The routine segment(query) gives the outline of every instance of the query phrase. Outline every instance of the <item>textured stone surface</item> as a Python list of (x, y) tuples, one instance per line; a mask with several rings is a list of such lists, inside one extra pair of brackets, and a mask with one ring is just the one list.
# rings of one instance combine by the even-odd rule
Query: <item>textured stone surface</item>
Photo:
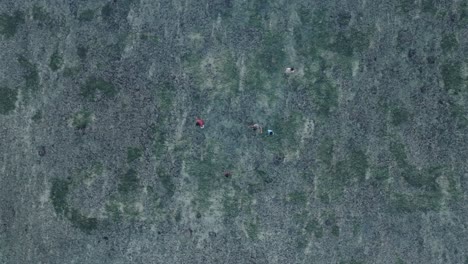
[[(464, 263), (468, 262), (467, 154), (468, 110), (468, 5), (466, 1), (403, 0), (395, 1), (265, 1), (217, 0), (183, 1), (118, 0), (108, 1), (24, 1), (2, 0), (0, 10), (0, 263)], [(247, 128), (254, 122), (274, 131), (274, 136), (261, 135)], [(204, 130), (194, 125), (197, 115), (206, 121)], [(294, 74), (284, 74), (285, 67), (297, 68)]]

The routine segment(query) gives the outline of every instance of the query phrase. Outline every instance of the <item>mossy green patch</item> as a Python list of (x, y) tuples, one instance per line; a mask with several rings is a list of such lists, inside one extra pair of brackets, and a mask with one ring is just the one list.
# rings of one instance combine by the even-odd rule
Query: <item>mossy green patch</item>
[(331, 230), (331, 234), (337, 237), (339, 237), (340, 232), (340, 228), (336, 225), (333, 225)]
[(313, 233), (316, 238), (319, 239), (323, 237), (323, 228), (320, 224), (316, 219), (313, 219), (309, 221), (305, 227), (305, 232), (306, 230), (307, 234), (311, 234)]
[(50, 59), (49, 66), (50, 67), (52, 71), (56, 71), (62, 67), (63, 63), (63, 59), (58, 50), (57, 50), (51, 55)]
[(235, 218), (240, 215), (241, 211), (242, 211), (239, 197), (237, 195), (231, 196), (233, 197), (226, 195), (228, 194), (224, 194), (222, 203), (223, 203), (224, 216), (229, 219), (231, 219)]
[(89, 22), (93, 20), (95, 15), (95, 11), (92, 9), (86, 9), (79, 14), (78, 19), (79, 21), (84, 22)]
[(157, 34), (153, 33), (149, 33), (145, 32), (147, 33), (141, 33), (140, 35), (140, 39), (144, 41), (148, 41), (152, 43), (152, 44), (156, 44), (160, 42), (160, 38)]
[(352, 230), (353, 236), (357, 236), (360, 232), (360, 231), (362, 228), (360, 223), (356, 221), (353, 223), (353, 227)]
[(260, 51), (256, 57), (257, 67), (263, 69), (269, 73), (277, 72), (283, 67), (285, 58), (286, 58), (286, 54), (284, 50), (284, 43), (283, 38), (280, 34), (269, 31), (264, 37), (262, 43), (259, 47), (261, 47)]
[(105, 209), (106, 212), (111, 219), (117, 222), (121, 221), (123, 219), (124, 215), (123, 209), (121, 204), (116, 201), (111, 201), (106, 204)]
[(197, 189), (194, 200), (199, 206), (201, 211), (208, 209), (211, 204), (210, 198), (213, 191), (219, 190), (225, 179), (222, 175), (224, 169), (230, 167), (229, 160), (224, 151), (224, 146), (216, 140), (208, 140), (208, 141), (202, 151), (203, 154), (198, 157), (193, 157), (186, 160), (187, 169), (187, 173), (196, 181)]
[(349, 57), (353, 55), (353, 46), (352, 46), (349, 38), (346, 34), (345, 32), (338, 32), (338, 33), (334, 42), (332, 46), (332, 50), (343, 56)]
[(131, 147), (127, 148), (127, 162), (130, 163), (138, 159), (142, 156), (143, 152), (144, 151), (140, 148), (136, 147)]
[(462, 87), (463, 81), (463, 79), (461, 71), (461, 67), (462, 67), (461, 63), (456, 62), (452, 62), (450, 63), (446, 63), (441, 66), (441, 73), (445, 88), (447, 91), (451, 90), (456, 93), (460, 92)]
[(307, 195), (305, 192), (297, 191), (289, 194), (288, 193), (287, 200), (290, 202), (297, 205), (302, 207), (303, 205), (304, 207), (307, 202)]
[(436, 1), (434, 0), (421, 0), (421, 8), (423, 12), (428, 13), (434, 15), (437, 13), (437, 8)]
[(129, 193), (133, 192), (137, 191), (140, 186), (140, 179), (138, 178), (137, 171), (133, 169), (130, 169), (125, 173), (119, 176), (118, 192), (124, 195), (131, 194)]
[(378, 183), (385, 181), (388, 179), (389, 179), (389, 170), (388, 166), (373, 166), (371, 169), (372, 180), (376, 181)]
[(398, 167), (396, 173), (403, 178), (410, 188), (411, 192), (403, 193), (394, 193), (391, 200), (391, 204), (395, 212), (399, 213), (403, 213), (421, 211), (426, 212), (432, 210), (439, 210), (442, 196), (442, 190), (436, 180), (443, 174), (443, 168), (435, 166), (419, 170), (413, 165), (408, 162), (408, 160), (404, 145), (397, 142), (391, 142), (390, 147), (390, 151), (392, 154)]
[(94, 162), (89, 168), (83, 170), (79, 173), (81, 178), (86, 181), (87, 180), (94, 178), (97, 176), (102, 175), (102, 174), (104, 171), (104, 167), (102, 163), (98, 162)]
[(216, 19), (219, 16), (225, 19), (229, 19), (232, 15), (232, 13), (234, 5), (234, 1), (230, 0), (215, 0), (208, 2), (208, 6), (207, 10), (210, 12), (211, 16), (212, 19)]
[(87, 111), (83, 110), (74, 115), (72, 121), (72, 126), (78, 129), (83, 130), (81, 129), (86, 129), (91, 122), (92, 122), (91, 113)]
[(86, 99), (93, 100), (96, 98), (96, 94), (98, 94), (102, 95), (106, 97), (112, 97), (116, 95), (117, 91), (114, 85), (111, 83), (101, 78), (89, 78), (83, 86), (81, 86), (80, 95), (86, 98)]
[(246, 224), (245, 227), (248, 237), (253, 240), (257, 240), (258, 238), (259, 229), (257, 224), (252, 222), (250, 222)]
[(103, 20), (107, 21), (111, 19), (113, 14), (112, 2), (111, 4), (110, 2), (108, 3), (102, 7), (101, 12), (101, 17), (102, 15)]
[(174, 100), (176, 96), (175, 92), (175, 88), (174, 85), (170, 82), (165, 82), (160, 85), (158, 85), (155, 89), (156, 104), (159, 110), (162, 111), (169, 111), (173, 106)]
[(302, 113), (298, 112), (292, 112), (288, 113), (283, 113), (275, 114), (270, 118), (269, 126), (264, 128), (264, 132), (267, 129), (272, 129), (276, 133), (272, 136), (266, 136), (261, 139), (267, 144), (266, 146), (271, 152), (276, 153), (289, 152), (291, 153), (296, 151), (300, 146), (300, 137), (297, 132), (303, 127), (304, 117)]
[(89, 49), (83, 46), (79, 45), (77, 48), (77, 53), (78, 57), (82, 60), (85, 60), (87, 56), (88, 50)]
[(352, 15), (348, 12), (342, 11), (338, 13), (337, 18), (337, 22), (339, 26), (344, 27), (348, 26), (352, 17)]
[(38, 5), (34, 5), (32, 9), (32, 14), (33, 20), (42, 22), (46, 23), (51, 21), (52, 20), (49, 14), (45, 9), (45, 8)]
[[(345, 188), (355, 183), (364, 181), (367, 170), (369, 168), (369, 164), (367, 156), (364, 151), (356, 147), (351, 147), (347, 155), (342, 159), (338, 160), (333, 164), (328, 164), (322, 161), (319, 171), (319, 175), (325, 175), (319, 179), (319, 196), (325, 204), (340, 197)], [(331, 147), (330, 143), (329, 143), (321, 147), (327, 150), (325, 159), (329, 158), (329, 154)], [(331, 162), (330, 160), (325, 162)]]
[(405, 123), (409, 121), (410, 115), (408, 111), (406, 109), (402, 108), (393, 108), (391, 111), (391, 121), (392, 125), (397, 126), (398, 126)]
[(53, 179), (52, 181), (52, 185), (50, 193), (50, 199), (52, 200), (52, 204), (54, 208), (56, 213), (62, 215), (66, 215), (69, 211), (69, 206), (67, 201), (67, 197), (69, 192), (69, 188), (72, 181), (60, 179)]
[(172, 177), (168, 172), (161, 170), (159, 171), (158, 172), (158, 177), (162, 185), (166, 191), (165, 199), (166, 198), (170, 198), (174, 195), (176, 188), (176, 186), (173, 181)]
[(436, 211), (440, 209), (441, 205), (441, 200), (442, 196), (441, 193), (435, 193), (409, 194), (397, 193), (392, 197), (391, 201), (391, 205), (395, 213), (404, 213), (421, 212)]
[(39, 111), (35, 111), (37, 112), (31, 117), (32, 121), (36, 122), (36, 123), (42, 120), (43, 116), (43, 114), (41, 110), (37, 110)]
[(353, 29), (348, 32), (343, 32), (341, 31), (337, 33), (335, 40), (331, 46), (330, 45), (331, 50), (343, 56), (347, 57), (351, 57), (354, 52), (362, 52), (366, 50), (369, 46), (369, 42), (370, 42), (368, 34), (358, 30)]
[(16, 108), (17, 94), (18, 96), (18, 90), (2, 86), (0, 86), (0, 114), (5, 115), (12, 111)]
[(406, 264), (406, 262), (404, 262), (401, 258), (397, 258), (396, 262), (394, 263), (397, 264)]
[(439, 191), (439, 186), (437, 182), (437, 178), (441, 176), (441, 172), (440, 167), (432, 167), (419, 171), (412, 167), (406, 167), (403, 172), (403, 177), (407, 183), (413, 187), (424, 190), (428, 191), (435, 192)]
[(323, 190), (319, 190), (319, 194), (318, 195), (320, 202), (322, 202), (324, 204), (329, 204), (330, 202), (330, 196), (327, 192)]
[(261, 29), (263, 28), (263, 23), (269, 19), (268, 7), (269, 9), (269, 2), (265, 0), (257, 0), (259, 1), (255, 1), (251, 2), (248, 8), (247, 13), (249, 19), (247, 25), (252, 28)]
[(72, 180), (66, 179), (60, 179), (56, 178), (52, 180), (52, 184), (50, 194), (50, 198), (55, 211), (57, 214), (62, 216), (69, 220), (72, 225), (77, 228), (86, 233), (88, 233), (93, 230), (97, 229), (98, 225), (98, 219), (93, 217), (88, 217), (84, 215), (77, 209), (70, 206), (67, 200), (70, 191), (73, 184)]
[(336, 164), (335, 183), (344, 184), (349, 182), (350, 180), (355, 179), (359, 181), (363, 181), (365, 177), (366, 172), (369, 166), (369, 162), (368, 161), (367, 156), (364, 151), (360, 149), (352, 148), (349, 154), (346, 159), (338, 161)]
[(182, 216), (180, 208), (179, 210), (177, 210), (175, 215), (174, 218), (174, 219), (176, 223), (180, 223), (181, 219), (182, 221)]
[(440, 189), (438, 184), (437, 184), (436, 180), (441, 174), (440, 167), (431, 167), (426, 169), (420, 170), (417, 169), (407, 161), (407, 157), (404, 146), (403, 144), (395, 142), (390, 143), (390, 151), (393, 155), (398, 166), (401, 174), (405, 181), (411, 186), (415, 188), (420, 189), (427, 191), (431, 193), (439, 193)]
[(333, 26), (334, 22), (325, 14), (329, 14), (329, 10), (319, 8), (314, 10), (309, 7), (303, 7), (298, 10), (299, 17), (301, 21), (302, 25), (294, 30), (294, 37), (295, 41), (298, 46), (296, 49), (299, 54), (310, 60), (317, 58), (319, 50), (329, 49), (331, 46), (331, 41), (336, 31)]
[(390, 152), (393, 154), (393, 155), (398, 166), (402, 167), (406, 167), (410, 165), (408, 163), (407, 161), (407, 157), (405, 149), (405, 146), (401, 143), (392, 141), (389, 147)]
[(265, 84), (267, 83), (268, 75), (264, 73), (261, 69), (257, 68), (257, 66), (252, 65), (250, 70), (246, 72), (244, 82), (245, 86), (249, 89), (254, 90), (264, 90), (265, 88)]
[(396, 41), (397, 39), (396, 48), (399, 50), (397, 51), (405, 52), (413, 45), (414, 41), (414, 36), (412, 32), (407, 29), (400, 29), (398, 32)]
[(459, 45), (458, 42), (456, 35), (453, 33), (447, 33), (442, 36), (442, 38), (440, 44), (441, 47), (444, 52), (450, 52), (455, 50), (458, 46)]
[(35, 90), (39, 88), (40, 79), (39, 77), (39, 73), (37, 69), (37, 66), (33, 63), (32, 63), (23, 56), (19, 55), (17, 59), (19, 64), (23, 69), (23, 76), (25, 80), (25, 87), (26, 89)]
[(309, 94), (310, 94), (312, 98), (313, 106), (318, 114), (323, 117), (327, 117), (335, 110), (338, 105), (338, 92), (336, 86), (331, 83), (325, 79), (322, 78), (317, 80), (314, 84), (310, 86), (309, 90)]
[[(467, 23), (468, 21), (468, 2), (464, 1), (461, 1), (458, 9), (460, 13), (460, 21), (463, 23)], [(467, 262), (468, 264), (468, 259)]]
[(339, 264), (365, 264), (365, 262), (357, 260), (353, 258), (351, 260), (347, 261), (340, 261)]
[(330, 138), (325, 138), (321, 140), (317, 149), (317, 155), (319, 162), (326, 166), (331, 166), (332, 164), (333, 154), (334, 144), (332, 139)]
[(63, 76), (66, 77), (71, 77), (75, 76), (80, 72), (80, 68), (78, 67), (65, 67), (63, 71)]
[(85, 216), (76, 209), (72, 209), (69, 218), (68, 218), (72, 225), (78, 228), (82, 231), (86, 233), (88, 233), (92, 231), (93, 230), (97, 229), (98, 226), (98, 222), (97, 218), (91, 217), (87, 217)]
[(229, 96), (234, 96), (237, 89), (239, 85), (239, 78), (240, 72), (236, 64), (235, 59), (234, 57), (229, 54), (228, 54), (224, 57), (227, 58), (223, 60), (220, 71), (220, 82), (226, 87), (226, 91)]
[(455, 103), (451, 105), (449, 109), (450, 111), (450, 116), (456, 120), (457, 122), (457, 127), (460, 128), (464, 128), (468, 126), (468, 114), (466, 110), (465, 109), (465, 105), (462, 103)]
[(397, 6), (400, 11), (404, 13), (408, 13), (411, 11), (416, 9), (416, 2), (413, 0), (398, 0), (397, 2)]
[(24, 23), (24, 14), (20, 11), (16, 11), (11, 15), (4, 13), (0, 14), (0, 34), (1, 34), (7, 38), (10, 38), (14, 36), (17, 32), (20, 25)]

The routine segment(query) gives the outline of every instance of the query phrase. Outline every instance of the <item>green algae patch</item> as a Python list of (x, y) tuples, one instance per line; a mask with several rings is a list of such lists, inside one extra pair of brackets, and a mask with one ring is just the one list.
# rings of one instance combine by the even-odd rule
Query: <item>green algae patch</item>
[(143, 150), (140, 148), (134, 147), (130, 147), (128, 148), (127, 149), (127, 162), (130, 163), (134, 161), (139, 159), (142, 155), (143, 154)]
[(79, 58), (83, 61), (86, 59), (88, 51), (88, 48), (87, 48), (83, 46), (79, 45), (77, 48), (77, 54)]
[(52, 181), (52, 185), (50, 193), (50, 197), (52, 201), (52, 204), (57, 214), (64, 215), (68, 214), (68, 213), (70, 209), (67, 201), (67, 197), (70, 189), (71, 181), (67, 180), (59, 179), (53, 179)]
[(43, 114), (41, 110), (39, 110), (31, 117), (32, 121), (34, 121), (36, 123), (40, 122), (42, 120), (43, 116)]
[(421, 212), (436, 211), (441, 208), (441, 200), (442, 196), (441, 193), (433, 193), (413, 194), (395, 193), (391, 200), (391, 206), (395, 213), (404, 213)]
[(87, 217), (82, 214), (76, 209), (72, 209), (69, 217), (68, 218), (74, 227), (75, 227), (86, 233), (88, 233), (93, 230), (97, 229), (98, 225), (98, 221), (97, 218), (91, 217)]
[(338, 161), (335, 166), (335, 172), (332, 178), (333, 182), (339, 186), (343, 186), (353, 180), (357, 180), (358, 182), (362, 182), (365, 178), (366, 172), (369, 166), (369, 164), (366, 153), (359, 149), (354, 149), (353, 147), (345, 159)]
[(230, 196), (225, 193), (223, 196), (222, 202), (223, 206), (224, 216), (227, 219), (233, 219), (237, 217), (241, 214), (242, 210), (242, 206), (241, 208), (242, 203), (240, 197), (237, 195)]
[(252, 221), (250, 222), (249, 222), (244, 225), (245, 227), (246, 232), (248, 237), (252, 240), (256, 240), (258, 239), (259, 229), (258, 224)]
[(331, 233), (333, 236), (338, 237), (339, 237), (340, 233), (340, 229), (337, 225), (333, 225), (335, 226), (332, 226)]
[(18, 93), (18, 90), (2, 86), (0, 86), (0, 113), (1, 115), (5, 115), (14, 110), (15, 110)]
[(167, 199), (171, 198), (174, 194), (175, 192), (176, 186), (173, 181), (171, 175), (165, 170), (162, 169), (158, 170), (157, 174), (161, 184), (165, 190), (166, 191), (165, 196), (164, 198)]
[(306, 233), (310, 235), (310, 234), (314, 234), (314, 236), (318, 239), (322, 238), (323, 236), (323, 228), (320, 224), (316, 219), (312, 219), (306, 224), (305, 229)]
[(409, 13), (411, 11), (416, 9), (416, 4), (414, 0), (398, 0), (396, 4), (397, 7), (399, 11), (405, 14)]
[(58, 50), (57, 50), (51, 55), (50, 59), (49, 66), (50, 67), (52, 71), (56, 71), (62, 67), (63, 63), (63, 59), (61, 55), (60, 55)]
[(406, 109), (402, 108), (395, 108), (391, 110), (391, 121), (392, 125), (397, 126), (398, 126), (405, 123), (409, 121), (410, 117), (410, 115), (408, 111)]
[(279, 71), (282, 66), (286, 56), (284, 49), (283, 37), (277, 33), (269, 32), (264, 36), (262, 43), (261, 49), (256, 57), (256, 62), (258, 63), (257, 67), (266, 70), (266, 72), (270, 74)]
[(68, 197), (72, 187), (74, 186), (74, 182), (69, 179), (60, 179), (56, 178), (52, 180), (52, 184), (50, 194), (50, 198), (55, 211), (58, 216), (61, 216), (69, 220), (72, 225), (80, 230), (85, 233), (89, 233), (94, 230), (98, 228), (98, 219), (93, 217), (88, 217), (84, 215), (77, 209), (70, 206), (68, 202)]
[(36, 5), (34, 5), (32, 9), (32, 16), (33, 20), (42, 22), (47, 23), (47, 22), (51, 22), (52, 20), (50, 16), (47, 11), (43, 7)]
[(79, 74), (80, 70), (80, 68), (78, 67), (65, 67), (63, 71), (63, 76), (68, 78), (73, 77)]
[(116, 95), (117, 91), (114, 85), (111, 83), (101, 78), (90, 78), (82, 87), (81, 85), (80, 95), (87, 99), (91, 100), (95, 100), (97, 95), (99, 94), (101, 96), (108, 97), (112, 97)]
[(299, 205), (300, 206), (305, 206), (308, 198), (306, 193), (304, 192), (297, 191), (289, 194), (288, 193), (287, 200), (288, 202)]
[(119, 178), (118, 192), (125, 195), (129, 194), (129, 193), (137, 191), (137, 190), (140, 186), (140, 180), (138, 177), (136, 170), (132, 169), (129, 169), (126, 173), (122, 174)]
[[(418, 169), (413, 165), (408, 162), (408, 158), (403, 144), (396, 142), (392, 142), (390, 145), (390, 151), (394, 158), (397, 165), (396, 171), (396, 175), (400, 176), (408, 186), (408, 191), (404, 193), (396, 192), (393, 193), (390, 200), (390, 204), (393, 209), (393, 212), (398, 213), (424, 212), (433, 211), (441, 210), (441, 203), (443, 196), (442, 190), (437, 180), (444, 172), (443, 167), (438, 166), (434, 166), (426, 168)], [(450, 185), (450, 178), (449, 176), (449, 187)]]
[(40, 79), (38, 70), (36, 64), (32, 63), (23, 56), (19, 55), (17, 59), (18, 62), (23, 69), (23, 77), (25, 80), (25, 88), (29, 90), (37, 90), (39, 87)]
[(440, 44), (441, 47), (444, 52), (451, 52), (455, 50), (458, 46), (459, 44), (455, 34), (453, 33), (447, 33), (442, 36), (442, 38)]
[(77, 129), (81, 130), (85, 129), (89, 126), (92, 121), (91, 114), (89, 111), (82, 110), (74, 115), (72, 121), (72, 126)]
[(81, 22), (89, 22), (93, 20), (95, 16), (95, 11), (91, 9), (86, 9), (79, 14), (78, 19)]
[(326, 117), (330, 116), (330, 114), (334, 112), (338, 105), (338, 91), (335, 85), (331, 84), (328, 80), (321, 78), (313, 83), (310, 87), (309, 92), (313, 102), (313, 106), (318, 115), (322, 117)]
[(461, 70), (462, 64), (457, 62), (454, 62), (450, 63), (446, 63), (441, 66), (441, 72), (443, 83), (444, 81), (445, 90), (450, 91), (450, 90), (457, 94), (460, 92), (463, 84), (463, 78)]
[(421, 10), (425, 13), (427, 13), (433, 16), (436, 15), (437, 11), (437, 9), (436, 0), (421, 0)]
[(17, 33), (19, 26), (25, 22), (24, 18), (24, 14), (20, 11), (17, 11), (13, 13), (15, 14), (10, 15), (5, 13), (0, 14), (0, 34), (6, 37), (6, 38), (10, 38), (14, 36)]

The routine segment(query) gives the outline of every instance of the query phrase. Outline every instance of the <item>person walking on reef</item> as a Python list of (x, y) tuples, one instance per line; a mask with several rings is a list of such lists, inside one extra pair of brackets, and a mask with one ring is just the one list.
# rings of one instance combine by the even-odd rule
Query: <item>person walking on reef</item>
[(249, 126), (250, 129), (251, 127), (254, 131), (258, 131), (257, 130), (261, 133), (259, 134), (262, 134), (262, 127), (258, 124), (255, 123), (255, 124)]
[(198, 126), (203, 129), (204, 128), (204, 124), (205, 124), (204, 120), (200, 119), (201, 118), (196, 117), (196, 126)]

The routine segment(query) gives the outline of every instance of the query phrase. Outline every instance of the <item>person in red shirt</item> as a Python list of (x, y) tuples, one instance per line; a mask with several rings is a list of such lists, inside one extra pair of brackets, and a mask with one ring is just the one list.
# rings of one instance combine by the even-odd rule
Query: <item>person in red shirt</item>
[(196, 126), (198, 126), (203, 129), (204, 127), (204, 120), (200, 119), (201, 118), (196, 117)]

